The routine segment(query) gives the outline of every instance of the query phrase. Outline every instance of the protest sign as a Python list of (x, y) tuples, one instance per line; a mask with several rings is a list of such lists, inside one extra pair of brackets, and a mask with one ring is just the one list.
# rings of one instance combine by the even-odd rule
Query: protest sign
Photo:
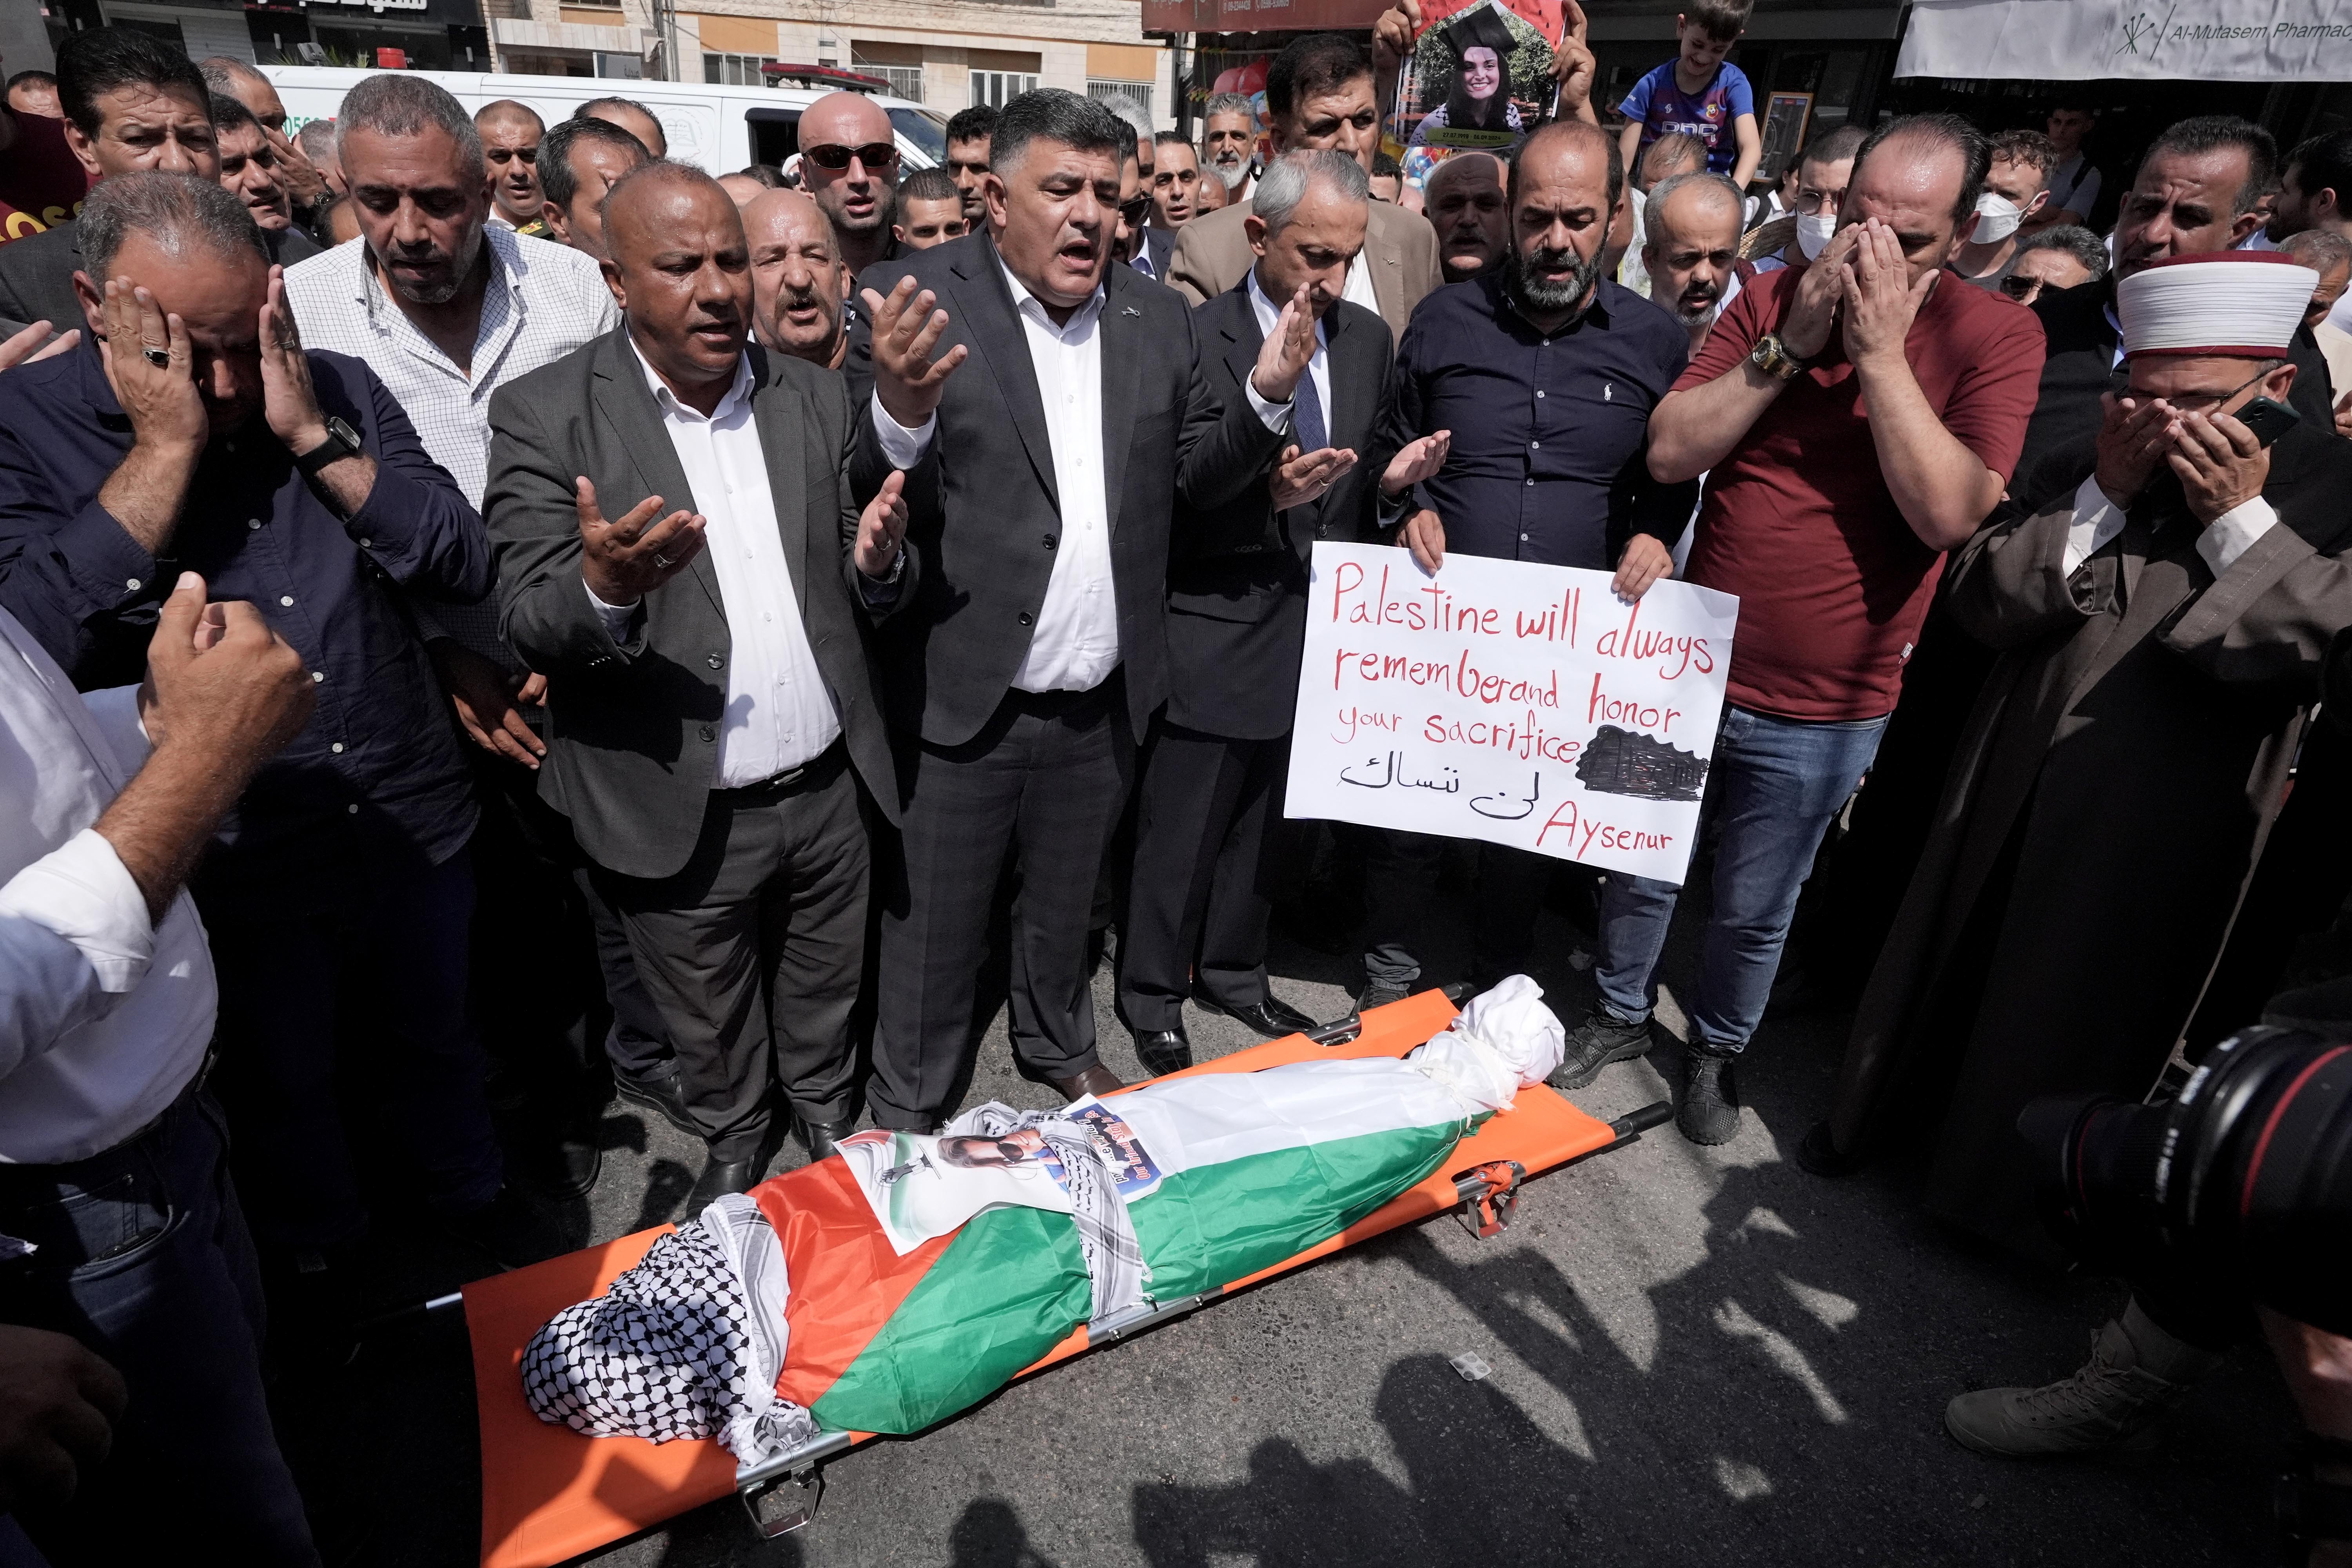
[(1738, 598), (1668, 579), (1631, 605), (1612, 594), (1610, 574), (1449, 553), (1433, 576), (1402, 549), (1318, 542), (1287, 783), (1286, 813), (1488, 841), (1679, 884), (1686, 869), (1724, 695)]

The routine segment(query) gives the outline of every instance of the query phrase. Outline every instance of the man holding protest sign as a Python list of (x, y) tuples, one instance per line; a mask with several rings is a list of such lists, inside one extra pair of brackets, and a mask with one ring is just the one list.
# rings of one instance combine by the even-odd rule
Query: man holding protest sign
[[(2022, 445), (2044, 352), (2036, 323), (1980, 289), (1942, 285), (1941, 267), (1974, 211), (1990, 156), (1984, 136), (1954, 115), (1918, 115), (1876, 131), (1858, 153), (1838, 232), (1818, 261), (1759, 277), (1738, 297), (1651, 423), (1650, 470), (1664, 480), (1709, 475), (1687, 578), (1739, 596), (1739, 625), (1707, 791), (1717, 838), (1713, 899), (1697, 987), (1686, 1002), (1691, 1068), (1676, 1121), (1694, 1142), (1724, 1143), (1738, 1127), (1731, 1066), (1759, 1022), (1797, 897), (1828, 824), (1869, 766), (1948, 552), (1966, 542), (1999, 500)], [(1612, 873), (1602, 899), (1598, 1006), (1571, 1036), (1556, 1085), (1580, 1088), (1608, 1064), (1646, 1053), (1657, 962), (1678, 897), (1674, 884)]]
[[(1508, 180), (1509, 247), (1498, 270), (1432, 296), (1415, 313), (1399, 357), (1396, 406), (1385, 434), (1392, 449), (1434, 437), (1444, 466), (1414, 490), (1394, 473), (1383, 485), (1382, 516), (1425, 571), (1435, 572), (1449, 552), (1601, 570), (1621, 552), (1616, 586), (1634, 597), (1672, 569), (1668, 545), (1690, 518), (1696, 484), (1654, 480), (1643, 462), (1644, 426), (1687, 360), (1687, 339), (1671, 314), (1602, 277), (1601, 254), (1625, 175), (1614, 143), (1595, 126), (1567, 120), (1537, 131), (1513, 158)], [(1400, 999), (1418, 981), (1421, 914), (1433, 899), (1443, 839), (1416, 833), (1382, 834), (1370, 868), (1363, 1007)], [(1525, 851), (1495, 845), (1482, 850), (1473, 976), (1481, 985), (1524, 968), (1549, 861)]]

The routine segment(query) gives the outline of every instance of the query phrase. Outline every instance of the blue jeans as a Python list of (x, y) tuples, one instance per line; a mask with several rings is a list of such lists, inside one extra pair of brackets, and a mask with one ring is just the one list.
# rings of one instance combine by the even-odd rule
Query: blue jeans
[[(1695, 1044), (1725, 1054), (1742, 1050), (1763, 1016), (1798, 896), (1829, 824), (1873, 761), (1886, 718), (1841, 722), (1800, 722), (1726, 706), (1711, 761), (1703, 815), (1715, 828), (1714, 902), (1703, 941), (1700, 981), (1685, 1005)], [(1627, 1022), (1646, 1021), (1655, 1003), (1654, 973), (1679, 895), (1673, 883), (1612, 872), (1606, 879), (1600, 905), (1601, 947), (1595, 977), (1606, 1009)]]
[[(150, 1130), (112, 1150), (71, 1164), (0, 1166), (0, 1232), (37, 1244), (33, 1255), (0, 1267), (0, 1321), (63, 1332), (79, 1341), (121, 1373), (131, 1395), (106, 1461), (84, 1473), (69, 1504), (26, 1510), (20, 1521), (58, 1568), (87, 1563), (167, 1563), (197, 1557), (264, 1568), (318, 1563), (303, 1506), (276, 1441), (262, 1384), (263, 1298), (254, 1252), (229, 1177), (221, 1112), (192, 1086)], [(24, 1561), (1, 1543), (0, 1563)]]

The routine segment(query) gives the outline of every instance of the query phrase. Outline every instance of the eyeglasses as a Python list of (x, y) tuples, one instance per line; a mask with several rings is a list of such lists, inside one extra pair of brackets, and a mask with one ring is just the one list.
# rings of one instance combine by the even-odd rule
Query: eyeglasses
[(2268, 369), (2258, 373), (2226, 392), (2190, 392), (2167, 396), (2164, 400), (2181, 412), (2201, 412), (2218, 407), (2271, 374)]
[(1151, 209), (1151, 197), (1147, 194), (1138, 195), (1119, 205), (1118, 209), (1120, 219), (1130, 226), (1139, 226), (1146, 220)]
[(820, 167), (834, 172), (847, 170), (854, 158), (869, 169), (886, 168), (897, 163), (900, 153), (891, 142), (874, 142), (853, 148), (832, 144), (818, 144), (803, 149), (803, 157)]
[(2021, 302), (2029, 302), (2042, 288), (2042, 279), (2011, 273), (2000, 280), (2000, 289), (2008, 296)]

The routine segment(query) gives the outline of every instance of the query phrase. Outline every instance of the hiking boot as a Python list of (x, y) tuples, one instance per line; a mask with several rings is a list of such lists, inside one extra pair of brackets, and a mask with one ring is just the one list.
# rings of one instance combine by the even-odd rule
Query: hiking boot
[(1567, 1091), (1581, 1089), (1593, 1081), (1607, 1065), (1644, 1056), (1651, 1047), (1651, 1033), (1648, 1020), (1632, 1024), (1596, 1005), (1566, 1038), (1562, 1063), (1545, 1080), (1553, 1089)]
[(1731, 1141), (1739, 1126), (1739, 1104), (1733, 1075), (1733, 1055), (1712, 1053), (1693, 1046), (1688, 1055), (1686, 1085), (1676, 1113), (1677, 1127), (1691, 1142), (1716, 1146)]
[(1376, 1008), (1405, 1000), (1410, 994), (1408, 987), (1368, 977), (1365, 985), (1355, 1000), (1355, 1011), (1360, 1015)]
[(1946, 1430), (1961, 1444), (1982, 1454), (2013, 1458), (2059, 1457), (2153, 1446), (2159, 1419), (2223, 1358), (2175, 1339), (2146, 1318), (2134, 1301), (2120, 1321), (2110, 1321), (2095, 1334), (2090, 1360), (2068, 1378), (2037, 1388), (1998, 1388), (1960, 1394), (1948, 1403), (1945, 1415)]

